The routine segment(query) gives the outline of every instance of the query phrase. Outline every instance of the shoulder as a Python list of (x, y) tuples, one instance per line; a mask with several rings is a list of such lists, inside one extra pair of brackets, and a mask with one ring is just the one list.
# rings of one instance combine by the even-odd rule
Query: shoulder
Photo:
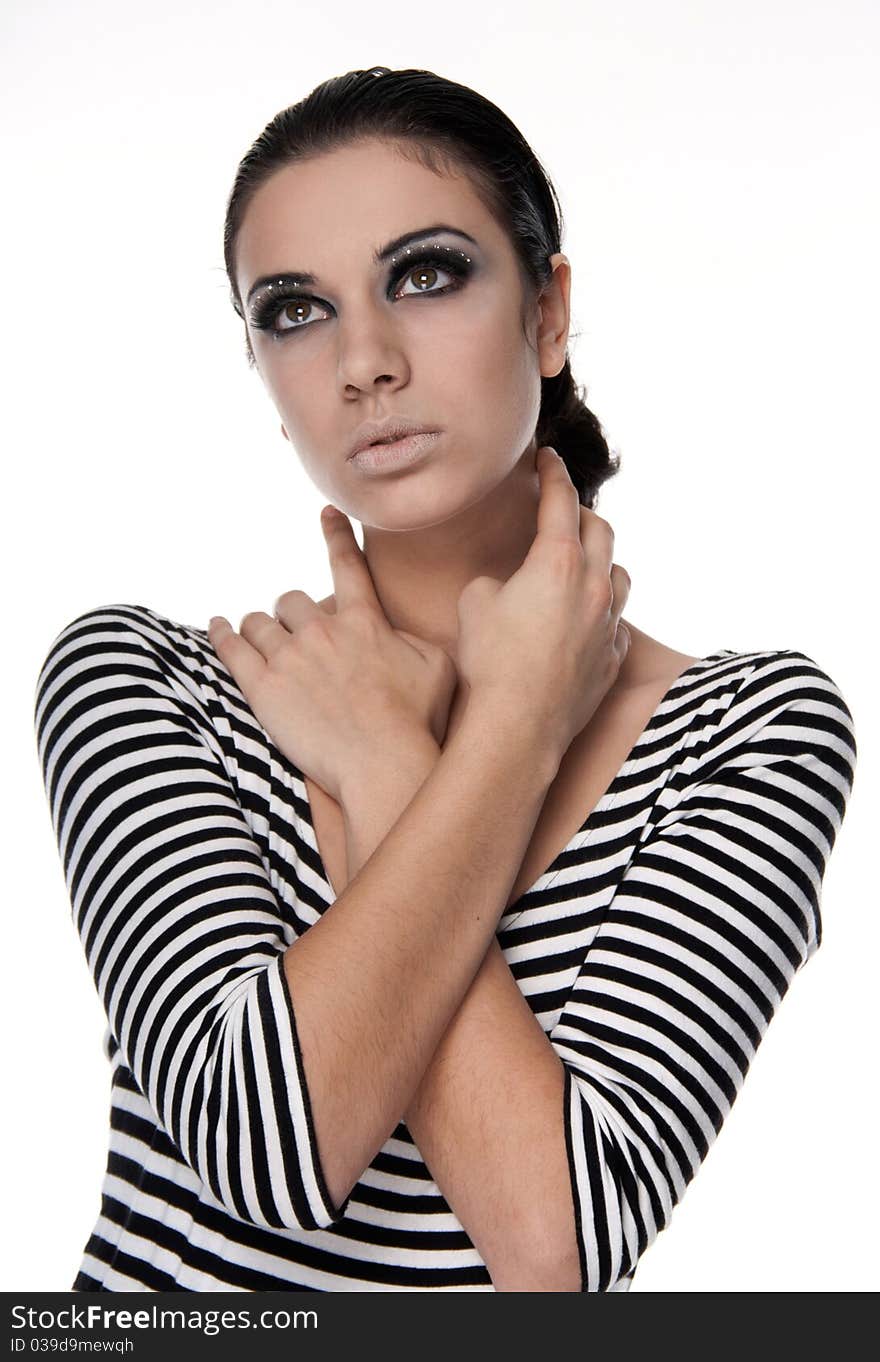
[(630, 625), (632, 640), (621, 688), (636, 696), (646, 694), (659, 700), (657, 722), (690, 729), (689, 742), (704, 749), (727, 744), (737, 733), (744, 741), (768, 724), (781, 723), (785, 714), (796, 720), (804, 736), (808, 730), (831, 732), (836, 742), (856, 756), (853, 716), (838, 682), (818, 661), (804, 651), (787, 647), (740, 650), (721, 648), (699, 658), (673, 649)]
[(182, 659), (210, 649), (206, 631), (174, 621), (147, 606), (127, 603), (117, 603), (93, 607), (75, 617), (64, 625), (50, 644), (48, 655), (76, 648), (98, 648), (103, 645), (110, 647), (164, 650)]
[(816, 659), (798, 649), (780, 648), (748, 651), (718, 650), (696, 674), (694, 685), (699, 691), (701, 721), (690, 756), (690, 776), (695, 783), (725, 780), (756, 792), (755, 782), (812, 791), (809, 798), (829, 803), (842, 818), (853, 784), (857, 752), (852, 712), (837, 681)]
[(805, 723), (821, 727), (823, 720), (840, 725), (850, 733), (854, 732), (853, 717), (842, 690), (832, 675), (814, 658), (800, 650), (787, 648), (744, 652), (724, 651), (718, 655), (722, 672), (732, 668), (738, 679), (732, 699), (731, 711), (740, 720), (749, 717), (768, 720), (788, 712), (797, 712)]
[(825, 699), (842, 711), (849, 712), (841, 690), (830, 674), (814, 659), (800, 650), (785, 648), (738, 650), (723, 648), (701, 657), (673, 649), (637, 629), (627, 621), (631, 636), (631, 645), (622, 673), (624, 684), (636, 691), (643, 688), (657, 690), (683, 683), (681, 688), (704, 691), (708, 688), (724, 693), (729, 704), (747, 705), (762, 693), (766, 700), (776, 697)]
[(36, 714), (51, 701), (56, 707), (67, 696), (100, 696), (102, 689), (113, 687), (115, 678), (135, 677), (150, 683), (153, 679), (169, 694), (196, 701), (201, 706), (206, 705), (205, 684), (213, 688), (218, 670), (225, 672), (211, 647), (205, 630), (172, 620), (146, 605), (115, 603), (90, 608), (67, 622), (51, 641), (39, 667), (34, 698)]
[(642, 635), (637, 663), (641, 676), (635, 676), (636, 683), (656, 686), (658, 678), (685, 695), (689, 692), (713, 698), (734, 716), (741, 717), (747, 712), (766, 713), (775, 708), (797, 704), (806, 709), (812, 701), (818, 706), (827, 706), (851, 726), (852, 716), (840, 687), (830, 673), (812, 657), (800, 650), (788, 648), (738, 650), (722, 648), (700, 657), (678, 652)]

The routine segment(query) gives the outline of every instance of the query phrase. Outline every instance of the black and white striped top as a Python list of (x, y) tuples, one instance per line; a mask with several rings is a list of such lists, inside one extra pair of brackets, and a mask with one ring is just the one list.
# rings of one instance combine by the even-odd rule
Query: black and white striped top
[[(99, 1214), (73, 1285), (76, 1290), (493, 1290), (488, 1271), (401, 1122), (340, 1208), (334, 1208), (322, 1175), (282, 952), (325, 913), (334, 898), (317, 846), (302, 774), (274, 745), (200, 629), (176, 623), (141, 605), (95, 607), (68, 624), (51, 645), (37, 682), (35, 716), (39, 756), (73, 916), (108, 1023), (104, 1044), (113, 1075), (109, 1151)], [(640, 1256), (662, 1230), (715, 1139), (791, 978), (819, 946), (821, 880), (851, 792), (856, 754), (853, 718), (835, 682), (804, 654), (790, 649), (739, 652), (721, 648), (688, 667), (670, 687), (603, 798), (546, 872), (501, 918), (497, 935), (516, 981), (565, 1068), (565, 1127), (584, 1291), (626, 1290)]]

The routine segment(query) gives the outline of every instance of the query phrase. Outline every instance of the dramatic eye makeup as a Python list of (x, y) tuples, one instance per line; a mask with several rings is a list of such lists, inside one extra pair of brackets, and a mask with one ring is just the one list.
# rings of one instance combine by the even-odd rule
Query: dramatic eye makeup
[[(392, 254), (383, 252), (390, 264), (387, 295), (391, 299), (429, 298), (446, 296), (462, 288), (473, 271), (474, 262), (471, 256), (459, 248), (435, 242), (424, 242), (401, 248)], [(311, 314), (332, 310), (332, 306), (301, 289), (307, 276), (282, 274), (257, 286), (250, 292), (250, 325), (265, 332), (274, 340), (307, 328), (323, 318)], [(400, 282), (406, 286), (412, 280), (412, 291), (398, 292)], [(440, 275), (447, 275), (451, 282), (440, 284)]]

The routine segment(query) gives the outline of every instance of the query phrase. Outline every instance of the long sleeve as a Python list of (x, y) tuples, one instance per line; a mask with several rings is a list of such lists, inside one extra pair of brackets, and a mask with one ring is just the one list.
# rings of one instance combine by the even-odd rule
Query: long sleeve
[(91, 610), (66, 626), (51, 645), (38, 677), (34, 715), (39, 759), (75, 925), (113, 1036), (135, 1081), (184, 1160), (229, 1214), (259, 1227), (321, 1229), (342, 1218), (347, 1204), (334, 1209), (322, 1176), (291, 1000), (283, 971), (283, 953), (295, 935), (284, 923), (271, 883), (243, 811), (197, 681), (185, 683), (162, 631), (150, 629), (142, 609), (117, 605)]
[(566, 1069), (564, 1118), (583, 1290), (606, 1291), (628, 1274), (663, 1227), (710, 1149), (744, 1081), (751, 1060), (795, 974), (821, 943), (821, 880), (851, 793), (857, 751), (852, 716), (836, 684), (805, 655), (787, 650), (756, 666), (713, 731), (693, 746), (654, 810), (622, 875), (550, 1040)]

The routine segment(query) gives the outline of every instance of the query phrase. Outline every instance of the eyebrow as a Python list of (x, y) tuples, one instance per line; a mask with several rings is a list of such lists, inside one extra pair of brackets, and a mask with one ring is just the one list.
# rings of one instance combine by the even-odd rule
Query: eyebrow
[[(445, 224), (436, 224), (430, 227), (419, 229), (409, 232), (391, 241), (373, 253), (372, 261), (374, 265), (382, 264), (397, 252), (418, 240), (443, 233), (453, 234), (466, 240), (476, 246), (478, 244), (474, 237), (461, 230)], [(282, 271), (262, 276), (255, 281), (248, 292), (246, 301), (249, 302), (258, 291), (270, 284), (285, 283), (316, 285), (319, 281), (313, 273), (305, 271)]]

